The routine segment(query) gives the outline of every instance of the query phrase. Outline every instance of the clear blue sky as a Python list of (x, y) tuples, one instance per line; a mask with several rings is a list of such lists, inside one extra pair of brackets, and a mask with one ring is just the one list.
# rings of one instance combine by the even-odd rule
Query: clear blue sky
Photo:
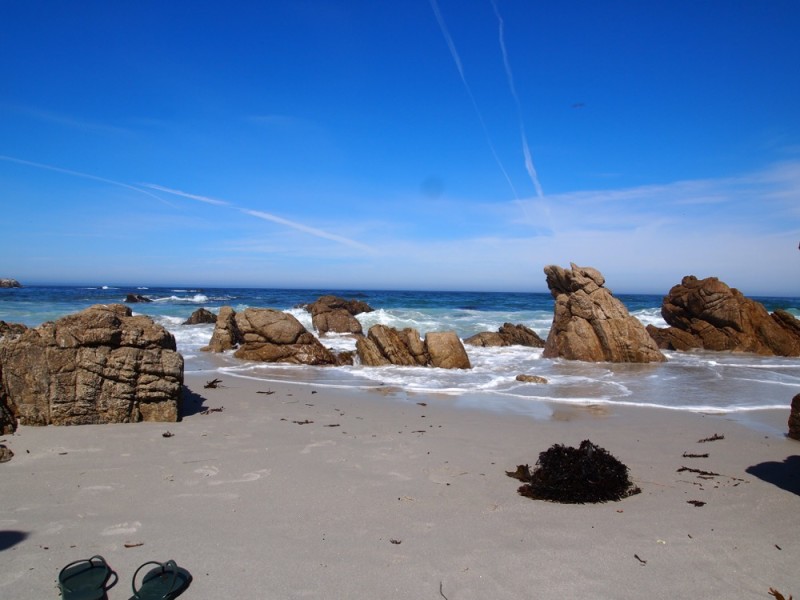
[(600, 269), (612, 291), (664, 293), (686, 275), (717, 276), (747, 294), (800, 295), (800, 2), (789, 0), (537, 2), (529, 0), (320, 0), (204, 1), (0, 0), (0, 274), (28, 284), (47, 283), (546, 291), (543, 266), (573, 262)]

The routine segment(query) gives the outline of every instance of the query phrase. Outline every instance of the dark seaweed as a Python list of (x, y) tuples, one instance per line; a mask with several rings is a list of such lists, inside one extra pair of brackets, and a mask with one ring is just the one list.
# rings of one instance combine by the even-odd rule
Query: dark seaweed
[(562, 503), (598, 503), (619, 500), (642, 491), (629, 480), (627, 467), (607, 451), (585, 439), (578, 448), (556, 444), (540, 454), (533, 473), (527, 465), (519, 465), (516, 471), (506, 473), (511, 477), (516, 478), (526, 483), (517, 490), (521, 495), (532, 498)]

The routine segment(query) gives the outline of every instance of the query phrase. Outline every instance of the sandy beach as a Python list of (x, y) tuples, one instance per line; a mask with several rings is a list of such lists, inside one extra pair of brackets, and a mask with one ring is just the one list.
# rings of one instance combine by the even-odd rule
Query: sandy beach
[[(769, 588), (800, 597), (800, 443), (784, 437), (788, 410), (749, 414), (748, 424), (725, 417), (645, 408), (543, 405), (540, 417), (483, 411), (452, 396), (417, 396), (391, 389), (350, 390), (290, 384), (273, 384), (222, 375), (222, 386), (206, 390), (207, 373), (190, 373), (182, 422), (40, 428), (24, 427), (2, 440), (16, 455), (2, 465), (3, 501), (0, 510), (0, 598), (23, 600), (57, 598), (56, 575), (66, 563), (100, 553), (120, 576), (108, 598), (130, 598), (130, 579), (141, 562), (174, 559), (193, 574), (195, 580), (182, 597), (203, 600), (223, 598), (473, 599), (698, 598), (769, 598)], [(642, 492), (618, 502), (595, 505), (564, 505), (530, 500), (517, 494), (518, 482), (504, 473), (520, 464), (535, 464), (538, 454), (557, 442), (575, 446), (589, 438), (625, 463)]]

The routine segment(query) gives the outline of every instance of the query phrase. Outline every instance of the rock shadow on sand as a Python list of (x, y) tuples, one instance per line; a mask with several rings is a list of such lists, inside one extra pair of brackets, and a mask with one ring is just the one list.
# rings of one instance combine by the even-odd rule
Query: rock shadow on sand
[(14, 530), (0, 530), (0, 551), (6, 550), (20, 543), (30, 535), (26, 532)]
[(788, 457), (782, 462), (773, 461), (761, 463), (747, 468), (747, 473), (787, 491), (800, 496), (800, 455), (794, 455)]
[(185, 386), (184, 385), (182, 392), (182, 398), (181, 417), (192, 416), (203, 412), (208, 408), (205, 404), (207, 398)]

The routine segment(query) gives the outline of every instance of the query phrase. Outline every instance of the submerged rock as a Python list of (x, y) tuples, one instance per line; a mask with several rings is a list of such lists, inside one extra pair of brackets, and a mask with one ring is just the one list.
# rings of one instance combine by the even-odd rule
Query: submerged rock
[(546, 358), (560, 358), (596, 362), (623, 362), (638, 363), (661, 362), (666, 359), (639, 320), (629, 314), (625, 306), (604, 286), (605, 280), (600, 272), (590, 267), (579, 267), (572, 262), (570, 270), (553, 265), (545, 267), (547, 283), (555, 302), (553, 322), (547, 338), (542, 356)]

